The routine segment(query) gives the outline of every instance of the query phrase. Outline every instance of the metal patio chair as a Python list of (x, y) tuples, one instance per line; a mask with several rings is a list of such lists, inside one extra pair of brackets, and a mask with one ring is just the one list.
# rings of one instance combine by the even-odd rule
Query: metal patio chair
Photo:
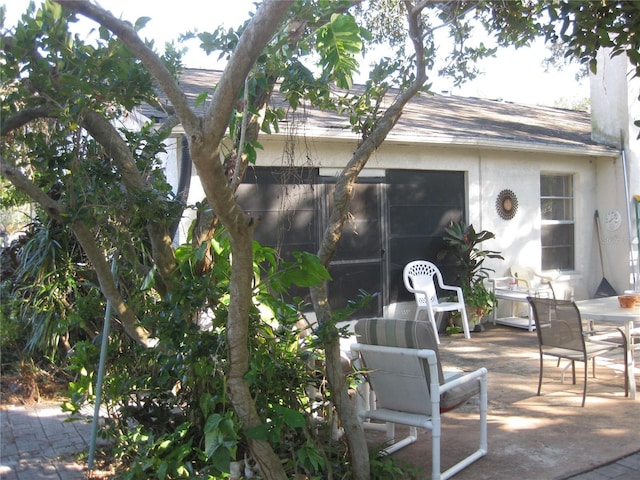
[[(437, 343), (439, 343), (438, 326), (436, 319), (436, 315), (442, 312), (460, 312), (465, 338), (470, 338), (470, 333), (466, 309), (461, 287), (445, 285), (440, 271), (433, 263), (422, 260), (409, 262), (403, 269), (403, 278), (405, 288), (415, 296), (416, 306), (415, 320), (419, 319), (421, 312), (426, 312), (434, 331)], [(439, 292), (449, 292), (449, 299), (442, 301), (437, 297)]]
[[(442, 369), (435, 334), (430, 323), (422, 321), (374, 318), (359, 320), (355, 326), (358, 343), (352, 345), (353, 356), (375, 394), (375, 408), (359, 410), (358, 415), (367, 421), (387, 422), (387, 439), (390, 445), (383, 451), (388, 454), (417, 441), (417, 427), (431, 430), (432, 442), (432, 480), (443, 480), (449, 478), (487, 454), (487, 368), (480, 368), (470, 373), (458, 373), (447, 378)], [(479, 396), (479, 447), (446, 471), (441, 473), (441, 415), (460, 406), (474, 396)], [(409, 425), (409, 435), (400, 441), (395, 440), (394, 424)]]
[(625, 334), (620, 328), (616, 329), (622, 337), (620, 344), (612, 339), (596, 340), (595, 335), (602, 333), (611, 333), (612, 330), (591, 330), (584, 331), (580, 313), (575, 303), (571, 301), (548, 298), (526, 297), (532, 308), (538, 340), (540, 357), (539, 379), (537, 395), (540, 395), (543, 373), (543, 356), (550, 356), (569, 360), (572, 371), (573, 384), (576, 384), (575, 361), (584, 362), (584, 379), (582, 405), (584, 408), (586, 397), (588, 370), (588, 361), (592, 360), (592, 374), (595, 379), (595, 361), (596, 357), (620, 348), (624, 348), (625, 382), (625, 396), (629, 396), (629, 391), (627, 371), (627, 344)]

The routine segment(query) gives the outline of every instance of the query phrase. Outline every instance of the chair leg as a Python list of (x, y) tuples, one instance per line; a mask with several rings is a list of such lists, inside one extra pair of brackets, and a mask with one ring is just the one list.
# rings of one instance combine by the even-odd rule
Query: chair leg
[(431, 430), (432, 438), (432, 480), (441, 480), (441, 472), (440, 457), (441, 451), (440, 447), (441, 439), (441, 421), (439, 415), (434, 415), (432, 419), (432, 432)]
[(435, 338), (437, 344), (440, 344), (438, 329), (438, 325), (436, 320), (435, 315), (431, 318), (431, 321)]
[(395, 443), (395, 424), (391, 422), (387, 422), (386, 425), (386, 438), (387, 442), (392, 444)]
[(465, 338), (469, 339), (470, 337), (471, 339), (470, 332), (466, 310), (466, 308), (463, 308), (460, 310), (461, 314), (462, 322), (464, 333)]
[[(386, 455), (394, 453), (399, 450), (411, 444), (416, 442), (418, 437), (417, 432), (417, 428), (413, 426), (409, 426), (409, 435), (401, 440), (395, 441), (395, 424), (391, 422), (386, 422), (387, 441), (390, 445), (384, 449), (380, 452)], [(375, 425), (381, 425), (380, 423)]]
[(540, 353), (540, 361), (539, 374), (539, 378), (537, 394), (539, 397), (541, 393), (541, 388), (543, 372), (543, 356), (541, 351)]
[[(629, 390), (630, 386), (629, 377), (629, 354), (628, 350), (625, 344), (624, 349), (624, 360), (625, 368), (624, 372), (625, 382), (625, 397), (628, 397), (630, 394)], [(631, 353), (632, 357), (631, 358), (633, 363), (633, 348), (635, 344), (633, 342), (632, 344), (632, 349)]]
[(419, 320), (419, 315), (421, 311), (426, 311), (428, 316), (428, 319), (431, 323), (434, 334), (436, 341), (437, 344), (440, 344), (438, 329), (437, 321), (436, 320), (436, 315), (432, 314), (431, 310), (418, 308), (416, 311), (416, 316), (415, 314), (414, 320), (417, 321)]
[(586, 406), (585, 405), (586, 395), (587, 386), (588, 370), (588, 363), (589, 362), (585, 361), (584, 376), (583, 396), (582, 401), (582, 407)]
[[(467, 467), (484, 456), (488, 453), (487, 426), (487, 406), (488, 402), (486, 374), (486, 368), (485, 373), (480, 379), (479, 415), (480, 425), (480, 435), (479, 448), (474, 452), (463, 459), (448, 469), (444, 472), (432, 472), (432, 479), (448, 480)], [(431, 453), (435, 456), (435, 450)], [(439, 463), (439, 455), (438, 462)]]

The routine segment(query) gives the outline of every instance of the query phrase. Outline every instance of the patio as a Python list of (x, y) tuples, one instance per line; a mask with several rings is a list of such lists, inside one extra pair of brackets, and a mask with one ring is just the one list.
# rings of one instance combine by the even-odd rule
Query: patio
[[(595, 379), (590, 376), (588, 380), (586, 406), (581, 408), (583, 366), (576, 364), (577, 385), (572, 385), (569, 371), (564, 384), (560, 383), (560, 368), (555, 368), (555, 360), (546, 360), (541, 396), (536, 396), (539, 361), (536, 333), (510, 327), (487, 324), (484, 332), (474, 333), (469, 341), (461, 336), (442, 336), (440, 349), (443, 365), (469, 371), (485, 365), (489, 371), (488, 455), (455, 476), (459, 480), (563, 479), (640, 450), (640, 435), (638, 425), (639, 402), (624, 397), (624, 377), (621, 351), (614, 364), (606, 358), (598, 358)], [(478, 427), (476, 405), (470, 404), (443, 416), (442, 465), (446, 468), (476, 447)], [(418, 441), (394, 454), (402, 460), (430, 471), (430, 433), (422, 430)], [(372, 444), (384, 440), (382, 433), (367, 431)], [(637, 379), (640, 371), (636, 366), (635, 374)]]
[[(624, 397), (622, 368), (613, 369), (604, 358), (598, 364), (596, 379), (589, 378), (586, 407), (580, 408), (582, 385), (560, 384), (559, 373), (551, 359), (545, 369), (548, 374), (543, 381), (542, 396), (536, 396), (538, 372), (538, 355), (536, 333), (510, 327), (488, 325), (486, 331), (472, 334), (470, 341), (461, 336), (441, 336), (441, 352), (444, 365), (471, 370), (483, 365), (489, 369), (489, 454), (455, 476), (455, 480), (564, 480), (579, 472), (589, 470), (640, 450), (640, 435), (638, 431), (640, 400), (633, 401)], [(85, 450), (88, 446), (89, 424), (63, 422), (67, 417), (57, 405), (42, 405), (35, 407), (3, 407), (2, 412), (0, 476), (8, 479), (27, 478), (81, 478), (87, 463), (77, 463), (74, 457), (52, 460), (60, 454)], [(446, 414), (443, 422), (442, 461), (445, 469), (477, 445), (477, 406), (471, 403), (456, 411)], [(393, 454), (399, 458), (422, 468), (427, 479), (430, 468), (430, 434), (421, 431), (417, 442)], [(638, 478), (640, 455), (634, 455), (620, 462), (624, 467), (613, 464), (602, 474), (591, 473), (580, 476), (579, 480), (623, 478)], [(383, 440), (382, 434), (367, 431), (372, 444)], [(629, 476), (614, 476), (621, 471), (631, 472)], [(636, 378), (640, 377), (640, 370), (636, 369)], [(34, 443), (33, 438), (44, 439)]]

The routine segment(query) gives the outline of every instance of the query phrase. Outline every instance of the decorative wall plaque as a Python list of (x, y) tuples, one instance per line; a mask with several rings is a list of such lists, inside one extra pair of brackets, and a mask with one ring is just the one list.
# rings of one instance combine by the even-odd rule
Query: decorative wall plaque
[(500, 217), (505, 220), (509, 220), (514, 217), (517, 211), (518, 205), (518, 201), (516, 196), (514, 192), (508, 189), (503, 189), (498, 195), (496, 201), (496, 209)]

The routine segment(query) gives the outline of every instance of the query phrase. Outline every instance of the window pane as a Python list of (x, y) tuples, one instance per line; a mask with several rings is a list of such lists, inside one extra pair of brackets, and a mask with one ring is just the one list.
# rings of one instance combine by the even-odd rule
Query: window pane
[(557, 245), (568, 245), (573, 244), (574, 238), (574, 224), (557, 224), (553, 225), (542, 225), (541, 236), (542, 246), (545, 247)]
[(542, 253), (542, 269), (551, 269), (570, 270), (574, 268), (574, 224), (561, 224), (559, 225), (543, 225), (541, 231)]
[(551, 248), (543, 249), (542, 262), (542, 270), (559, 270), (561, 271), (572, 270), (574, 269), (572, 258), (573, 259), (573, 247), (553, 247)]
[(541, 206), (542, 220), (548, 220), (573, 221), (573, 199), (564, 199), (542, 198), (541, 201)]
[(573, 197), (573, 182), (572, 176), (541, 175), (541, 197)]

